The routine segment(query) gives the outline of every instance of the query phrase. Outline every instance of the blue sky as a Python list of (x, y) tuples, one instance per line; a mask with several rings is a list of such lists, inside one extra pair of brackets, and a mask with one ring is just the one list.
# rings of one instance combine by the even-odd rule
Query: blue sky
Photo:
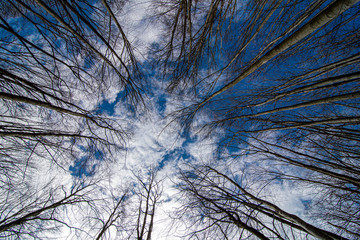
[[(342, 49), (331, 50), (332, 44), (345, 42), (353, 37), (360, 24), (359, 16), (352, 18), (359, 5), (327, 25), (320, 31), (272, 59), (233, 87), (213, 98), (201, 106), (188, 126), (174, 118), (175, 113), (182, 114), (236, 78), (252, 64), (256, 55), (265, 56), (263, 50), (272, 40), (285, 39), (299, 29), (304, 23), (283, 36), (280, 34), (299, 17), (306, 5), (305, 1), (292, 9), (294, 17), (282, 22), (276, 20), (278, 15), (287, 17), (287, 11), (275, 11), (274, 16), (267, 20), (265, 27), (254, 39), (234, 61), (229, 68), (222, 70), (243, 45), (247, 38), (241, 34), (249, 29), (245, 20), (252, 12), (244, 7), (245, 2), (237, 5), (235, 18), (226, 19), (211, 31), (209, 45), (205, 46), (198, 60), (196, 75), (185, 75), (182, 81), (189, 84), (184, 90), (181, 86), (172, 92), (166, 91), (176, 71), (164, 71), (153, 48), (160, 49), (169, 36), (162, 35), (166, 28), (163, 22), (151, 16), (162, 8), (154, 9), (151, 1), (137, 0), (126, 3), (121, 11), (115, 13), (125, 33), (133, 47), (142, 78), (135, 76), (144, 104), (137, 103), (133, 105), (114, 71), (108, 69), (85, 51), (69, 49), (63, 40), (55, 41), (59, 65), (53, 66), (48, 57), (29, 44), (31, 51), (41, 59), (44, 66), (50, 66), (60, 77), (51, 78), (72, 102), (94, 115), (99, 115), (121, 127), (127, 135), (124, 141), (114, 138), (109, 131), (81, 118), (43, 111), (40, 107), (24, 105), (27, 111), (16, 113), (41, 127), (85, 134), (93, 134), (115, 142), (118, 146), (105, 146), (91, 140), (73, 140), (63, 139), (51, 142), (51, 147), (29, 142), (30, 162), (27, 181), (37, 189), (65, 186), (71, 188), (75, 182), (100, 180), (98, 194), (103, 194), (104, 205), (110, 211), (110, 207), (129, 186), (139, 186), (136, 176), (148, 176), (150, 169), (156, 169), (163, 188), (154, 233), (155, 239), (181, 239), (187, 230), (186, 224), (178, 223), (177, 228), (172, 228), (171, 216), (183, 202), (177, 188), (179, 169), (188, 169), (188, 164), (208, 164), (234, 177), (235, 181), (248, 186), (254, 191), (274, 202), (283, 209), (313, 222), (308, 212), (313, 202), (320, 200), (314, 192), (321, 190), (281, 179), (280, 175), (272, 176), (261, 173), (271, 169), (283, 174), (295, 174), (306, 177), (313, 173), (274, 159), (273, 153), (280, 153), (289, 158), (293, 157), (304, 163), (308, 163), (305, 153), (312, 157), (320, 155), (327, 161), (343, 158), (330, 152), (341, 152), (341, 148), (319, 150), (315, 145), (327, 146), (321, 134), (312, 132), (315, 128), (299, 128), (261, 132), (257, 130), (287, 127), (312, 121), (333, 120), (358, 116), (358, 98), (302, 107), (303, 103), (359, 92), (358, 78), (337, 85), (331, 83), (309, 91), (296, 90), (325, 80), (330, 77), (358, 71), (358, 62), (327, 72), (319, 71), (305, 76), (301, 75), (356, 54), (360, 52), (354, 41)], [(13, 17), (8, 21), (18, 33), (39, 47), (50, 48), (41, 35), (21, 17)], [(26, 52), (26, 48), (12, 47), (9, 40), (18, 41), (14, 37), (7, 39), (5, 30), (1, 28), (2, 43), (8, 43), (0, 52), (5, 56), (8, 49)], [(98, 39), (94, 37), (93, 44), (116, 64), (121, 65)], [(69, 64), (79, 63), (82, 67), (78, 74), (84, 82), (77, 81), (76, 71), (72, 72), (60, 60)], [(14, 63), (5, 61), (0, 67), (18, 68), (20, 74), (22, 59), (14, 57)], [(45, 86), (49, 84), (44, 74), (30, 75), (32, 81)], [(205, 17), (205, 13), (200, 13), (193, 29), (195, 34)], [(330, 36), (325, 35), (347, 19), (351, 23), (341, 27)], [(355, 151), (354, 142), (345, 140), (337, 142)], [(326, 130), (330, 127), (343, 127), (339, 124), (319, 124), (315, 125)], [(90, 76), (95, 77), (105, 71), (104, 80), (95, 82)], [(296, 108), (273, 112), (265, 111), (294, 105)], [(346, 125), (350, 131), (359, 129), (358, 122)], [(114, 44), (114, 50), (123, 53), (123, 43)], [(2, 105), (1, 117), (13, 114)], [(136, 209), (136, 203), (127, 199), (130, 209)], [(37, 69), (42, 67), (30, 61), (25, 63)], [(24, 89), (14, 87), (11, 91), (22, 94)], [(314, 16), (329, 2), (325, 3), (310, 15)], [(180, 50), (174, 50), (171, 60), (175, 59)], [(195, 88), (189, 88), (191, 80), (195, 80)], [(63, 232), (64, 236), (74, 237), (73, 233)], [(174, 42), (178, 43), (182, 40), (178, 35)], [(207, 3), (198, 3), (206, 10)], [(110, 229), (111, 234), (118, 234), (115, 229)], [(69, 222), (76, 217), (69, 214)], [(27, 125), (19, 119), (18, 124)], [(71, 149), (63, 153), (60, 149)], [(52, 35), (46, 29), (47, 37)], [(40, 93), (36, 98), (43, 99)], [(54, 159), (47, 163), (46, 158)], [(124, 59), (129, 60), (125, 52)]]

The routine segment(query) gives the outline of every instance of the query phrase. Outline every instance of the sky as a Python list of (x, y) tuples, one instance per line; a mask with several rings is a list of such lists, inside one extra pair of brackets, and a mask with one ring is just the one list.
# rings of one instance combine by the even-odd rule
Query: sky
[[(181, 195), (176, 188), (176, 175), (181, 165), (188, 163), (194, 164), (201, 163), (212, 164), (228, 171), (231, 169), (235, 172), (242, 172), (246, 163), (253, 164), (257, 160), (250, 157), (245, 157), (240, 161), (224, 162), (218, 163), (213, 160), (216, 154), (217, 143), (220, 139), (213, 136), (204, 139), (200, 133), (186, 131), (182, 133), (182, 129), (176, 122), (170, 123), (171, 119), (170, 114), (184, 105), (183, 100), (166, 92), (164, 88), (165, 84), (162, 80), (160, 75), (146, 60), (151, 45), (159, 41), (162, 25), (149, 19), (151, 6), (150, 1), (132, 1), (123, 9), (124, 15), (119, 16), (119, 19), (126, 22), (125, 29), (136, 47), (136, 52), (148, 76), (151, 87), (146, 93), (146, 102), (150, 103), (146, 113), (141, 113), (139, 118), (133, 116), (132, 111), (126, 108), (115, 95), (116, 91), (109, 93), (99, 105), (99, 110), (113, 117), (122, 117), (126, 116), (132, 120), (128, 123), (132, 131), (131, 137), (127, 145), (126, 153), (120, 153), (119, 160), (110, 165), (109, 180), (112, 186), (120, 185), (133, 178), (133, 172), (140, 172), (144, 174), (151, 168), (159, 169), (158, 176), (162, 179), (163, 189), (162, 201), (155, 219), (156, 222), (153, 235), (155, 239), (183, 239), (187, 231), (185, 226), (178, 223), (173, 227), (171, 217), (181, 205), (179, 197)], [(277, 203), (286, 211), (302, 216), (305, 210), (309, 192), (301, 191), (292, 184), (278, 182), (274, 184), (266, 194), (269, 198)], [(208, 118), (205, 114), (196, 121), (202, 122), (201, 118)]]
[[(69, 116), (26, 104), (18, 105), (16, 111), (9, 108), (6, 102), (1, 102), (1, 119), (9, 118), (11, 114), (21, 117), (13, 120), (15, 125), (28, 126), (103, 136), (107, 140), (115, 142), (117, 146), (95, 144), (90, 140), (70, 140), (66, 138), (43, 145), (26, 140), (13, 143), (0, 138), (0, 143), (5, 146), (27, 146), (20, 151), (14, 151), (14, 156), (20, 159), (22, 154), (28, 157), (24, 175), (14, 175), (12, 181), (20, 184), (4, 189), (13, 198), (28, 195), (40, 200), (47, 197), (41, 193), (57, 192), (70, 194), (80, 181), (89, 182), (92, 196), (97, 199), (96, 204), (102, 211), (98, 212), (85, 204), (70, 208), (66, 213), (66, 221), (81, 229), (85, 226), (89, 227), (89, 235), (70, 229), (58, 232), (47, 232), (42, 236), (60, 239), (73, 239), (91, 236), (100, 230), (94, 214), (107, 219), (113, 208), (125, 192), (124, 219), (117, 228), (111, 226), (106, 236), (110, 239), (125, 238), (129, 232), (135, 233), (134, 229), (139, 203), (136, 198), (143, 190), (140, 179), (146, 184), (151, 171), (156, 171), (156, 179), (161, 193), (156, 210), (153, 234), (153, 239), (184, 239), (192, 228), (186, 220), (174, 221), (179, 215), (185, 200), (179, 189), (179, 171), (188, 169), (189, 165), (206, 164), (232, 176), (253, 191), (288, 212), (296, 215), (311, 223), (320, 225), (308, 213), (309, 205), (320, 196), (314, 195), (316, 189), (260, 173), (270, 168), (276, 169), (284, 173), (307, 175), (306, 171), (273, 161), (265, 154), (257, 153), (256, 149), (262, 147), (261, 143), (274, 144), (291, 142), (294, 134), (293, 148), (301, 152), (314, 142), (321, 141), (321, 137), (301, 138), (296, 136), (297, 132), (272, 131), (256, 134), (251, 138), (244, 130), (254, 131), (265, 126), (276, 127), (277, 116), (292, 125), (297, 120), (305, 121), (330, 116), (358, 116), (356, 110), (346, 106), (335, 106), (315, 107), (304, 111), (298, 110), (261, 117), (257, 126), (250, 121), (226, 122), (222, 125), (216, 126), (211, 134), (206, 135), (207, 123), (225, 118), (251, 114), (298, 103), (305, 99), (310, 100), (359, 89), (358, 84), (349, 83), (339, 87), (336, 92), (330, 87), (318, 90), (314, 95), (301, 92), (257, 108), (249, 108), (250, 100), (262, 102), (268, 90), (286, 81), (287, 77), (305, 72), (318, 66), (341, 59), (341, 53), (345, 51), (349, 55), (358, 53), (358, 46), (324, 58), (317, 58), (316, 53), (304, 66), (300, 64), (311, 49), (304, 43), (292, 57), (291, 50), (275, 59), (276, 65), (267, 65), (222, 95), (217, 96), (199, 109), (189, 128), (185, 128), (182, 121), (174, 121), (174, 113), (179, 110), (201, 101), (235, 78), (234, 73), (241, 72), (253, 57), (274, 38), (281, 35), (281, 31), (276, 31), (276, 27), (288, 27), (293, 19), (275, 26), (275, 30), (265, 29), (263, 34), (273, 31), (275, 35), (264, 40), (264, 36), (256, 36), (243, 55), (239, 57), (231, 67), (218, 76), (218, 70), (230, 61), (238, 47), (236, 43), (244, 39), (238, 33), (247, 29), (244, 18), (252, 15), (245, 7), (245, 1), (236, 5), (238, 15), (219, 24), (228, 35), (225, 43), (204, 46), (204, 56), (198, 60), (197, 91), (193, 95), (180, 87), (173, 92), (168, 92), (169, 77), (176, 75), (176, 68), (164, 75), (164, 70), (156, 60), (155, 48), (162, 48), (167, 36), (162, 35), (166, 26), (155, 13), (163, 10), (160, 6), (156, 6), (149, 0), (126, 1), (121, 11), (114, 12), (133, 48), (142, 77), (136, 80), (145, 105), (139, 104), (131, 105), (124, 89), (124, 84), (105, 66), (96, 61), (92, 62), (90, 53), (84, 50), (69, 49), (67, 44), (59, 40), (56, 50), (60, 60), (70, 65), (76, 62), (83, 66), (85, 71), (79, 70), (79, 75), (85, 82), (78, 82), (66, 64), (59, 64), (50, 70), (59, 73), (60, 78), (52, 77), (59, 88), (76, 104), (92, 116), (98, 114), (120, 127), (126, 133), (124, 139), (114, 137), (107, 128), (99, 128), (98, 122), (84, 121), (75, 116)], [(7, 19), (14, 29), (46, 49), (50, 46), (31, 28), (23, 28), (23, 18), (15, 16)], [(97, 40), (88, 40), (114, 62), (121, 65), (118, 59), (110, 53), (104, 44)], [(14, 57), (14, 63), (9, 62), (1, 65), (15, 69), (23, 76), (21, 60)], [(114, 44), (114, 48), (125, 59), (130, 62), (122, 41), (118, 40), (119, 44)], [(29, 45), (44, 66), (52, 66), (46, 57)], [(92, 81), (91, 77), (102, 71), (108, 76), (100, 82)], [(39, 74), (32, 79), (40, 85), (47, 84), (45, 75)], [(20, 94), (27, 91), (17, 85), (8, 91)], [(299, 157), (290, 151), (278, 148), (279, 152), (292, 157)], [(70, 104), (50, 99), (56, 104), (78, 110)], [(219, 36), (217, 32), (209, 34), (214, 44)], [(197, 9), (206, 9), (207, 3), (201, 1)], [(201, 21), (206, 14), (202, 12), (194, 22)], [(356, 19), (349, 31), (354, 29), (360, 22)], [(5, 26), (1, 28), (0, 36), (6, 36)], [(4, 37), (1, 41), (11, 46), (11, 41)], [(172, 56), (180, 55), (182, 50), (176, 49)], [(33, 68), (40, 68), (39, 63), (30, 63)], [(331, 25), (315, 34), (322, 35)], [(34, 98), (43, 99), (44, 95), (34, 94)], [(65, 58), (68, 54), (76, 58), (71, 60)], [(311, 84), (310, 78), (301, 84)], [(190, 82), (193, 76), (184, 76)], [(352, 105), (357, 106), (357, 100), (353, 100)], [(96, 187), (92, 188), (91, 182), (96, 182)], [(30, 197), (23, 202), (32, 202)], [(275, 16), (268, 21), (276, 21)], [(72, 150), (62, 152), (62, 148)], [(311, 16), (318, 14), (317, 9)], [(90, 4), (102, 4), (95, 1)], [(297, 89), (291, 85), (290, 90)], [(353, 70), (352, 65), (347, 68)]]

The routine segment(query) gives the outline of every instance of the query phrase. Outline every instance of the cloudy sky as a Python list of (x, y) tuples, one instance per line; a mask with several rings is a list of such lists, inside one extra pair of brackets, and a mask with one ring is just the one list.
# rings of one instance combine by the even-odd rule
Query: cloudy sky
[[(251, 165), (257, 161), (257, 156), (251, 156), (227, 162), (215, 162), (217, 142), (221, 139), (213, 135), (206, 139), (197, 131), (193, 131), (182, 133), (183, 129), (178, 123), (173, 121), (171, 114), (196, 99), (189, 99), (167, 93), (165, 89), (166, 85), (161, 77), (161, 73), (149, 65), (148, 54), (151, 49), (151, 45), (160, 41), (163, 24), (152, 17), (154, 10), (151, 1), (130, 1), (119, 15), (119, 19), (125, 23), (124, 28), (130, 41), (135, 45), (137, 58), (141, 61), (145, 72), (149, 73), (149, 83), (150, 89), (146, 92), (145, 99), (147, 103), (146, 113), (139, 113), (139, 117), (134, 115), (123, 103), (116, 101), (117, 90), (109, 91), (100, 105), (100, 109), (114, 118), (127, 119), (128, 126), (131, 130), (131, 136), (126, 147), (126, 152), (120, 152), (113, 163), (106, 164), (107, 177), (112, 187), (125, 184), (130, 181), (134, 180), (134, 173), (142, 172), (144, 174), (151, 169), (157, 168), (159, 178), (163, 187), (161, 202), (155, 219), (154, 239), (183, 239), (188, 232), (186, 224), (172, 221), (181, 205), (181, 195), (176, 187), (177, 175), (180, 167), (187, 163), (195, 164), (200, 163), (211, 164), (225, 171), (231, 170), (239, 175), (243, 174), (245, 165)], [(309, 192), (297, 188), (294, 184), (274, 182), (264, 195), (275, 202), (285, 210), (303, 217)], [(196, 120), (199, 121), (208, 118), (205, 113)], [(258, 187), (263, 187), (264, 183), (259, 181)], [(221, 135), (221, 129), (217, 131)], [(263, 162), (264, 166), (269, 163)], [(217, 82), (221, 84), (221, 79)]]
[[(109, 226), (104, 237), (108, 239), (135, 239), (137, 222), (144, 211), (144, 203), (148, 192), (157, 202), (154, 217), (153, 239), (185, 239), (193, 231), (206, 225), (193, 225), (192, 213), (183, 212), (187, 201), (185, 193), (180, 191), (181, 171), (191, 170), (191, 166), (208, 165), (230, 176), (258, 197), (268, 200), (284, 210), (320, 227), (333, 230), (312, 218), (309, 210), (311, 203), (320, 202), (326, 189), (299, 181), (286, 181), (287, 176), (323, 181), (322, 177), (303, 167), (314, 159), (327, 161), (326, 170), (345, 175), (348, 167), (356, 165), (358, 121), (359, 74), (357, 69), (359, 60), (358, 35), (355, 30), (359, 28), (359, 4), (342, 14), (330, 12), (323, 18), (317, 18), (331, 2), (325, 1), (300, 1), (292, 7), (275, 0), (264, 3), (242, 1), (236, 4), (215, 5), (218, 10), (209, 15), (210, 2), (198, 1), (184, 20), (185, 24), (192, 19), (190, 30), (178, 33), (172, 32), (178, 8), (164, 1), (136, 0), (132, 1), (108, 1), (118, 22), (121, 26), (121, 32), (112, 18), (100, 15), (105, 8), (101, 0), (82, 3), (83, 15), (100, 22), (109, 22), (113, 29), (90, 23), (82, 29), (76, 29), (76, 22), (87, 23), (80, 17), (69, 18), (65, 11), (51, 12), (41, 0), (27, 10), (26, 3), (1, 2), (1, 55), (1, 125), (2, 187), (1, 224), (13, 221), (24, 212), (33, 210), (71, 195), (78, 188), (86, 186), (87, 195), (81, 195), (80, 205), (70, 205), (56, 211), (71, 228), (61, 227), (59, 231), (41, 231), (32, 237), (48, 237), (58, 239), (90, 239), (96, 236), (114, 216), (119, 216)], [(339, 159), (345, 170), (330, 168), (336, 165), (331, 159)], [(357, 191), (356, 186), (345, 181), (341, 188)], [(186, 40), (186, 45), (181, 45), (183, 37), (193, 36), (194, 42)], [(38, 232), (37, 227), (29, 226), (29, 231)], [(340, 132), (348, 134), (345, 138), (337, 137)], [(46, 20), (39, 18), (37, 13), (45, 14)], [(202, 36), (206, 36), (206, 44), (202, 45)], [(199, 222), (206, 224), (201, 214)]]

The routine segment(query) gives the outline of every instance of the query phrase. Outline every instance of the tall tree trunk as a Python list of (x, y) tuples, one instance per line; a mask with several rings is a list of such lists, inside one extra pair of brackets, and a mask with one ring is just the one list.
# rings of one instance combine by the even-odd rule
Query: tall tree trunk
[(279, 54), (288, 49), (303, 39), (308, 36), (322, 26), (330, 22), (355, 4), (360, 1), (360, 0), (336, 0), (332, 3), (311, 20), (272, 49), (250, 66), (246, 69), (234, 80), (217, 91), (209, 96), (197, 105), (200, 107), (209, 101), (213, 98), (222, 93), (233, 87), (248, 76), (265, 64), (270, 60)]

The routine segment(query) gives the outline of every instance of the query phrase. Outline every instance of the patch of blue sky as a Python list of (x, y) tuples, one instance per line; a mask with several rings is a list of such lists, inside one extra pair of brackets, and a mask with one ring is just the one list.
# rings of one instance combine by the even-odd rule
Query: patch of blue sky
[(157, 168), (160, 170), (169, 162), (177, 162), (181, 160), (185, 161), (186, 162), (190, 162), (195, 159), (185, 150), (187, 149), (182, 147), (180, 148), (176, 148), (172, 150), (167, 152), (163, 157), (162, 159), (158, 164)]
[[(14, 18), (7, 19), (8, 21), (7, 23), (9, 24), (11, 28), (19, 34), (25, 37), (28, 36), (33, 35), (33, 37), (36, 37), (38, 32), (38, 30), (31, 24), (29, 24), (29, 20), (26, 19), (22, 17), (18, 17)], [(1, 31), (5, 31), (6, 30), (1, 30), (0, 32), (1, 34)], [(1, 23), (5, 24), (4, 22)], [(34, 20), (36, 20), (35, 18)], [(39, 35), (38, 37), (40, 37)], [(25, 26), (27, 27), (24, 27)]]
[(243, 182), (242, 184), (243, 180), (242, 182), (243, 179), (242, 176), (238, 175), (240, 174), (236, 174), (233, 176), (233, 180), (238, 184), (241, 186), (242, 186)]
[(190, 170), (192, 171), (188, 171), (185, 173), (185, 177), (191, 180), (194, 180), (199, 178), (199, 177), (195, 172), (195, 170)]
[(310, 199), (300, 199), (300, 200), (304, 207), (305, 212), (306, 210), (310, 210), (311, 208), (312, 200)]
[(241, 151), (248, 149), (248, 136), (247, 134), (237, 133), (238, 128), (233, 126), (227, 126), (224, 134), (220, 135), (219, 140), (217, 157), (221, 157), (222, 153), (226, 150), (230, 155), (234, 154), (235, 155)]
[[(258, 89), (262, 87), (265, 89), (277, 84), (277, 82), (272, 80), (284, 78), (298, 74), (302, 73), (305, 69), (297, 67), (299, 62), (304, 62), (304, 58), (308, 58), (308, 54), (296, 54), (296, 57), (288, 56), (287, 57), (286, 61), (278, 61), (278, 64), (267, 64), (262, 67), (267, 70), (255, 76), (251, 75), (235, 86), (232, 90), (223, 95), (224, 98), (231, 97), (231, 92), (235, 93), (234, 96), (236, 96), (242, 91), (253, 88), (256, 85)], [(241, 62), (246, 62), (250, 60), (259, 52), (259, 48), (264, 45), (263, 41), (264, 37), (258, 36), (248, 47), (246, 53), (248, 54), (243, 54), (244, 57), (241, 60)], [(235, 44), (231, 50), (228, 53), (229, 56), (233, 56), (237, 48)], [(265, 106), (261, 108), (256, 108), (259, 110), (264, 110), (273, 108), (274, 106), (270, 104)], [(287, 101), (282, 102), (277, 101), (277, 107), (281, 106), (280, 103), (284, 105), (290, 103)], [(318, 66), (319, 61), (326, 61), (328, 58), (318, 58), (316, 66)], [(232, 43), (227, 43), (223, 45), (231, 46)], [(330, 23), (328, 27), (332, 26), (336, 23)], [(321, 31), (316, 34), (321, 36)], [(242, 64), (240, 63), (236, 65), (242, 66)], [(343, 33), (344, 29), (339, 32)], [(239, 25), (237, 24), (233, 24), (234, 26)], [(219, 95), (217, 99), (221, 98)], [(274, 14), (275, 17), (278, 14)], [(237, 30), (232, 32), (238, 32)], [(308, 66), (312, 68), (314, 66)], [(301, 5), (298, 6), (301, 8)]]
[[(151, 81), (157, 73), (154, 67), (152, 62), (148, 61), (144, 61), (146, 62), (140, 64), (140, 70), (143, 76), (133, 76), (133, 78), (141, 77), (141, 82), (139, 82), (141, 85), (138, 90), (143, 96), (145, 102), (148, 97), (158, 99), (157, 104), (159, 112), (163, 112), (166, 107), (166, 96), (162, 94), (162, 90), (157, 88)], [(127, 111), (129, 117), (136, 117), (136, 107), (128, 103), (127, 98), (127, 94), (125, 90), (119, 90), (116, 97), (114, 101), (109, 101), (103, 97), (103, 101), (99, 104), (97, 108), (96, 113), (104, 113), (110, 116), (114, 116), (116, 105), (121, 104)]]
[(85, 156), (80, 157), (75, 160), (73, 164), (69, 167), (69, 171), (70, 171), (72, 176), (76, 177), (81, 178), (84, 176), (88, 177), (94, 175), (95, 173), (97, 164), (103, 161), (105, 156), (103, 152), (101, 150), (97, 149), (88, 149), (88, 148), (81, 145), (77, 146), (81, 151), (85, 153)]
[(166, 104), (168, 100), (169, 97), (160, 86), (156, 86), (158, 85), (156, 84), (160, 82), (157, 80), (161, 78), (160, 74), (157, 69), (154, 65), (157, 61), (153, 59), (153, 61), (151, 58), (145, 61), (141, 64), (144, 81), (143, 83), (144, 85), (142, 90), (147, 97), (152, 98), (154, 99), (155, 105), (157, 112), (161, 115), (159, 116), (164, 117), (164, 113), (166, 109)]
[(111, 102), (111, 103), (105, 99), (98, 105), (96, 112), (97, 113), (102, 113), (106, 114), (110, 116), (114, 115), (115, 109), (115, 108), (117, 101)]
[(115, 112), (116, 105), (119, 103), (120, 103), (126, 108), (128, 113), (130, 113), (131, 114), (127, 116), (129, 117), (131, 116), (135, 117), (135, 107), (130, 104), (126, 103), (126, 95), (125, 91), (120, 91), (117, 95), (115, 101), (113, 101), (111, 102), (104, 98), (102, 102), (99, 104), (95, 113), (98, 114), (106, 114), (110, 116), (113, 116)]
[(95, 58), (92, 55), (86, 54), (81, 57), (84, 59), (82, 59), (84, 63), (83, 66), (83, 70), (91, 70), (95, 63), (93, 59)]
[(96, 164), (94, 164), (90, 166), (88, 166), (88, 157), (86, 156), (82, 157), (81, 158), (74, 161), (74, 164), (69, 167), (69, 171), (70, 171), (72, 176), (80, 178), (84, 178), (82, 177), (84, 176), (88, 177), (94, 175), (96, 167)]
[(198, 136), (196, 135), (192, 135), (189, 129), (185, 129), (181, 132), (180, 137), (181, 137), (185, 139), (183, 143), (182, 142), (182, 147), (185, 148), (189, 145), (189, 144), (194, 143), (198, 140)]
[(164, 94), (163, 94), (159, 96), (157, 102), (157, 110), (158, 110), (160, 115), (163, 116), (166, 108), (167, 99)]

